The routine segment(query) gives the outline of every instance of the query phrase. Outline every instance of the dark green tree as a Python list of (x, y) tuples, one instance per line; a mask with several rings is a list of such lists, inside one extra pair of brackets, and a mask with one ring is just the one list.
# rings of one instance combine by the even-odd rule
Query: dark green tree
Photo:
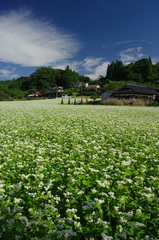
[(79, 76), (79, 82), (89, 83), (91, 81), (89, 77), (85, 76)]
[(133, 69), (133, 70), (136, 75), (139, 78), (135, 80), (145, 82), (151, 81), (155, 81), (154, 80), (156, 77), (156, 73), (152, 63), (151, 58), (148, 59), (144, 58), (142, 59), (141, 59), (135, 62)]
[(100, 99), (100, 95), (101, 96), (99, 92), (93, 91), (90, 95), (90, 97), (93, 101), (94, 105), (96, 101), (99, 97)]
[(76, 72), (70, 69), (69, 66), (66, 66), (65, 71), (64, 69), (61, 76), (60, 85), (61, 87), (62, 85), (65, 89), (66, 87), (69, 88), (73, 87), (73, 84), (79, 82), (79, 74)]
[(39, 90), (41, 90), (51, 88), (55, 86), (56, 86), (56, 81), (55, 79), (56, 75), (54, 69), (50, 67), (40, 67), (42, 68), (38, 68), (35, 72), (30, 75), (30, 76), (32, 87), (34, 87)]
[(155, 76), (156, 74), (156, 80), (159, 80), (159, 63), (156, 63), (154, 66)]
[(108, 65), (107, 70), (106, 78), (109, 79), (113, 80), (114, 73), (115, 69), (115, 64), (113, 61), (112, 63)]
[(115, 63), (113, 62), (109, 65), (108, 65), (106, 78), (114, 81), (118, 81), (123, 80), (123, 72), (124, 66), (122, 62), (123, 61), (118, 61), (118, 59)]

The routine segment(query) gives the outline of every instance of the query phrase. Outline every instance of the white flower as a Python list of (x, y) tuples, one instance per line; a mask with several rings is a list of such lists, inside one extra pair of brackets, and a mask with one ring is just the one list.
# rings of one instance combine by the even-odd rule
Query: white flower
[(99, 204), (101, 204), (105, 202), (104, 200), (96, 198), (93, 199)]
[(97, 182), (99, 186), (104, 187), (108, 187), (110, 184), (110, 182), (106, 180), (96, 180), (96, 182)]
[(21, 236), (15, 235), (15, 240), (17, 240), (21, 239)]
[(142, 196), (148, 198), (149, 199), (155, 196), (155, 194), (151, 193), (152, 194), (148, 193), (150, 194), (145, 193), (141, 193)]
[(22, 216), (19, 218), (21, 221), (21, 222), (25, 222), (26, 226), (30, 225), (29, 224), (29, 222), (27, 218), (28, 217)]
[(108, 192), (108, 193), (112, 199), (115, 199), (114, 192)]
[(98, 191), (94, 188), (92, 189), (91, 190), (92, 193), (96, 193)]
[(14, 198), (14, 203), (19, 203), (23, 200), (21, 198)]
[(145, 227), (145, 225), (141, 223), (137, 222), (135, 222), (135, 227), (137, 228), (141, 227)]
[(77, 192), (78, 195), (84, 194), (84, 191), (83, 190), (79, 190), (81, 191)]
[(67, 209), (66, 212), (69, 213), (76, 213), (77, 211), (77, 209), (73, 208), (71, 209)]
[(85, 201), (85, 205), (81, 208), (86, 209), (92, 208), (95, 203), (96, 202), (91, 202)]
[(102, 239), (105, 240), (112, 240), (114, 238), (112, 236), (108, 236), (103, 233), (101, 233)]

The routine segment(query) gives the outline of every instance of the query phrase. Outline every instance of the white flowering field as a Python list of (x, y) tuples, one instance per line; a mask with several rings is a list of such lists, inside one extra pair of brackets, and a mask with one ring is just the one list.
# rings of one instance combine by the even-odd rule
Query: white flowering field
[(1, 202), (0, 211), (0, 240), (54, 240), (58, 239), (79, 240), (120, 240), (124, 239), (137, 240), (159, 240), (159, 108), (115, 106), (61, 105), (59, 100), (41, 100), (37, 101), (0, 102), (0, 136), (1, 140), (0, 149), (0, 198)]

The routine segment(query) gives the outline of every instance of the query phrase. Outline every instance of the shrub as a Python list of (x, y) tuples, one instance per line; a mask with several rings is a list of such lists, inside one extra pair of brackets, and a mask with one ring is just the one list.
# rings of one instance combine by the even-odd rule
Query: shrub
[(153, 107), (158, 106), (159, 106), (159, 102), (157, 101), (151, 101), (148, 106), (155, 106)]
[(134, 106), (149, 106), (150, 102), (150, 100), (146, 99), (125, 99), (111, 98), (109, 99), (108, 99), (102, 102), (103, 105), (119, 105)]

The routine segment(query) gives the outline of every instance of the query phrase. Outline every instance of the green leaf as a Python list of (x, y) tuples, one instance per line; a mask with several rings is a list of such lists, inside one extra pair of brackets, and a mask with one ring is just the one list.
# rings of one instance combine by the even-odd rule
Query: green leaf
[(16, 179), (14, 172), (9, 172), (9, 175), (14, 179)]

